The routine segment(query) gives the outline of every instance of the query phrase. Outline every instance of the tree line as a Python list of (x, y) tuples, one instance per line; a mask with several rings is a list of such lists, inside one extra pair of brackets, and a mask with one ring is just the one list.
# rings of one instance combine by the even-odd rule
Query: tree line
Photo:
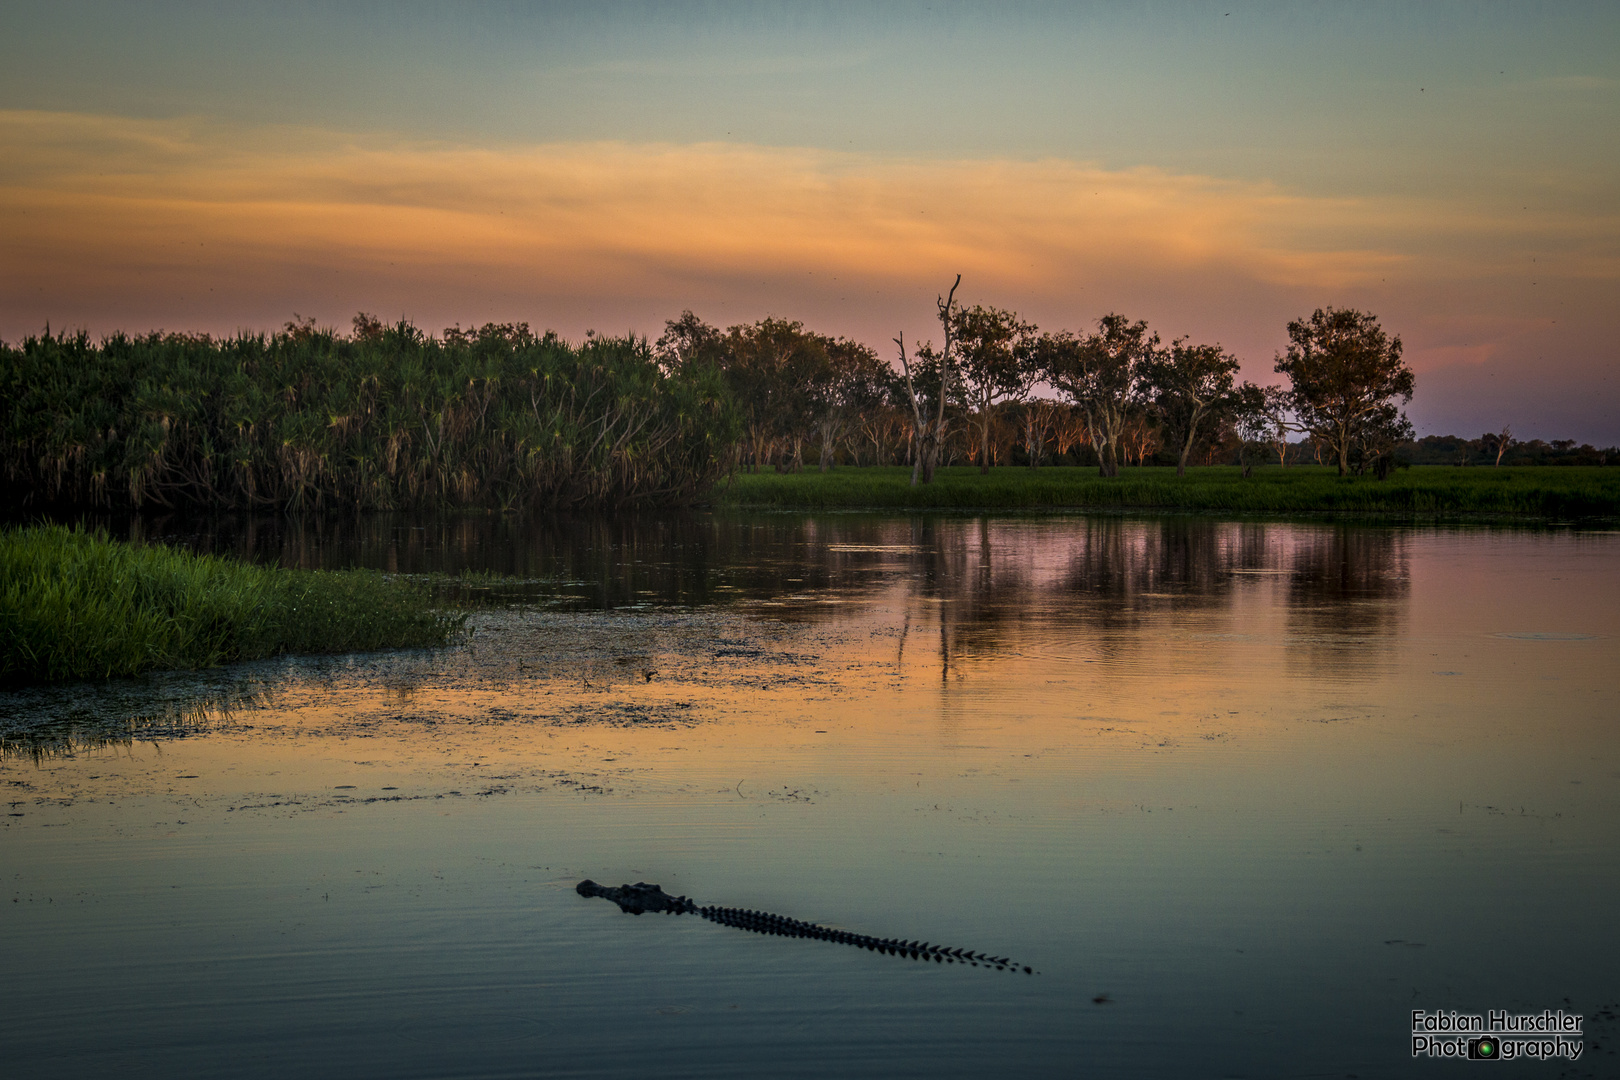
[(186, 334), (113, 335), (97, 344), (84, 333), (30, 336), (17, 347), (0, 344), (0, 493), (13, 505), (306, 510), (341, 508), (383, 510), (428, 507), (595, 507), (692, 502), (727, 469), (739, 430), (735, 408), (719, 370), (698, 365), (666, 372), (643, 339), (590, 336), (577, 347), (549, 332), (536, 336), (526, 324), (497, 324), (430, 337), (405, 321), (390, 327), (362, 312), (347, 336), (297, 320), (276, 334), (244, 334), (225, 340)]
[(1238, 380), (1239, 359), (1219, 344), (1163, 338), (1144, 321), (1109, 312), (1084, 329), (1043, 330), (1011, 310), (958, 302), (959, 279), (937, 302), (938, 342), (895, 339), (892, 363), (864, 343), (814, 332), (798, 321), (773, 317), (720, 329), (685, 311), (656, 340), (590, 335), (578, 346), (520, 323), (448, 328), (435, 338), (404, 321), (390, 327), (362, 312), (347, 336), (296, 318), (277, 333), (220, 338), (158, 332), (139, 337), (44, 333), (0, 348), (0, 492), (14, 505), (237, 508), (600, 507), (690, 503), (730, 471), (880, 464), (910, 465), (915, 486), (946, 464), (1092, 465), (1109, 478), (1128, 464), (1241, 464), (1313, 459), (1345, 473), (1389, 474), (1397, 450), (1426, 464), (1436, 453), (1453, 463), (1608, 462), (1616, 452), (1512, 440), (1511, 431), (1432, 446), (1436, 436), (1415, 444), (1403, 407), (1416, 385), (1400, 343), (1368, 312), (1328, 307), (1287, 324), (1288, 346), (1273, 362), (1287, 383), (1269, 387)]
[(1537, 465), (1600, 466), (1620, 462), (1620, 447), (1601, 448), (1571, 439), (1544, 440), (1538, 439), (1519, 440), (1513, 436), (1511, 427), (1505, 427), (1498, 433), (1487, 432), (1475, 438), (1451, 435), (1422, 437), (1402, 447), (1402, 453), (1413, 464), (1467, 466)]
[(1289, 385), (1268, 388), (1236, 380), (1241, 361), (1221, 346), (1178, 338), (1167, 343), (1143, 321), (1110, 312), (1085, 331), (1043, 331), (1013, 311), (956, 301), (960, 280), (937, 302), (941, 343), (896, 341), (898, 366), (886, 363), (867, 345), (808, 331), (800, 322), (771, 318), (720, 330), (687, 311), (667, 324), (653, 351), (668, 371), (720, 370), (742, 414), (746, 435), (733, 452), (736, 468), (804, 469), (808, 447), (822, 470), (841, 462), (911, 464), (914, 484), (928, 483), (939, 464), (965, 460), (985, 471), (1019, 457), (1031, 469), (1055, 460), (1090, 460), (1104, 476), (1118, 476), (1121, 465), (1171, 457), (1181, 475), (1190, 463), (1235, 459), (1247, 469), (1274, 452), (1286, 465), (1292, 438), (1303, 435), (1343, 474), (1369, 472), (1387, 476), (1395, 448), (1414, 434), (1400, 406), (1411, 400), (1416, 380), (1402, 359), (1401, 340), (1386, 334), (1374, 316), (1351, 309), (1324, 308), (1288, 324), (1289, 346), (1274, 363)]

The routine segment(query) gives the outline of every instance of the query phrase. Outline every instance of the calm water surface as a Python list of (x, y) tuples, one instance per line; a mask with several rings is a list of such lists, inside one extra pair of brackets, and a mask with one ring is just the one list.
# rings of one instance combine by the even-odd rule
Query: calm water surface
[[(141, 534), (293, 565), (508, 574), (466, 645), (443, 651), (270, 662), (193, 675), (0, 696), (0, 977), (8, 992), (0, 1022), (7, 1076), (970, 1076), (1017, 1071), (1106, 1076), (1427, 1076), (1466, 1068), (1410, 1058), (1411, 1010), (1566, 1010), (1587, 1018), (1580, 1061), (1494, 1065), (1517, 1076), (1616, 1076), (1620, 954), (1620, 536), (1609, 533), (1081, 518), (893, 518), (847, 515), (600, 522), (459, 519), (139, 524)], [(572, 891), (579, 879), (656, 882), (707, 903), (765, 910), (883, 937), (923, 940), (1013, 957), (1036, 974), (922, 963), (826, 943), (753, 935), (688, 917), (632, 916)]]

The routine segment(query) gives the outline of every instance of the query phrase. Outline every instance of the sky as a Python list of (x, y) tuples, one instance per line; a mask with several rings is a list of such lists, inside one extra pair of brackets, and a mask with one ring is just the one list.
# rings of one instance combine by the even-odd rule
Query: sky
[(1146, 320), (1163, 337), (1220, 343), (1244, 360), (1244, 376), (1269, 383), (1290, 322), (1328, 305), (1370, 311), (1402, 341), (1418, 387), (1408, 411), (1420, 434), (1478, 434), (1511, 425), (1517, 437), (1620, 444), (1620, 6), (1612, 3), (748, 4), (0, 3), (0, 338), (13, 343), (42, 329), (270, 331), (297, 315), (343, 329), (358, 310), (428, 329), (522, 320), (578, 340), (588, 330), (656, 336), (686, 308), (718, 326), (778, 316), (894, 354), (893, 338), (936, 339), (935, 300), (961, 274), (960, 300), (1013, 309), (1043, 329), (1085, 330), (1108, 311)]

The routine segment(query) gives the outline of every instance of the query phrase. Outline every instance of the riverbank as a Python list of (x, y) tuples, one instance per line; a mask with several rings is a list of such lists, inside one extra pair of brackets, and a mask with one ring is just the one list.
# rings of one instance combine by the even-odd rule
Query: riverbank
[(1061, 509), (1220, 512), (1247, 514), (1340, 513), (1428, 519), (1480, 516), (1501, 516), (1546, 519), (1620, 517), (1620, 469), (1599, 467), (1544, 467), (1464, 468), (1432, 466), (1399, 470), (1388, 479), (1337, 476), (1334, 469), (1314, 466), (1258, 467), (1247, 480), (1236, 466), (1192, 467), (1184, 478), (1162, 467), (1125, 468), (1118, 479), (1103, 479), (1091, 467), (995, 468), (985, 477), (973, 466), (939, 469), (933, 484), (911, 488), (909, 467), (843, 467), (827, 472), (736, 474), (715, 489), (715, 507), (797, 510), (862, 509), (951, 510), (988, 509)]
[(53, 526), (0, 530), (0, 686), (127, 676), (154, 670), (205, 667), (285, 653), (323, 653), (444, 645), (459, 632), (465, 617), (433, 610), (422, 588), (369, 571), (318, 572), (269, 568), (160, 546), (120, 543), (102, 534)]

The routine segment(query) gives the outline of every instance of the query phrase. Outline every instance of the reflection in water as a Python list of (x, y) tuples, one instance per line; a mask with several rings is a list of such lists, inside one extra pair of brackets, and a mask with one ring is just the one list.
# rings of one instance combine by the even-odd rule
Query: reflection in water
[(273, 699), (260, 682), (243, 678), (239, 668), (227, 673), (168, 674), (68, 687), (34, 688), (5, 694), (0, 712), (0, 761), (26, 757), (38, 764), (50, 758), (68, 758), (85, 752), (201, 735), (231, 728), (238, 713), (266, 706)]
[[(1406, 548), (1410, 534), (1377, 527), (1222, 522), (1182, 516), (1157, 519), (923, 516), (900, 518), (858, 514), (590, 518), (485, 514), (418, 516), (380, 514), (346, 518), (108, 519), (113, 533), (303, 568), (369, 567), (391, 573), (453, 575), (469, 571), (506, 576), (519, 584), (501, 594), (602, 609), (651, 604), (702, 606), (835, 595), (863, 598), (877, 586), (900, 582), (910, 597), (948, 605), (938, 616), (940, 662), (962, 653), (988, 654), (1007, 646), (1012, 628), (1059, 619), (1092, 627), (1113, 656), (1148, 616), (1212, 611), (1232, 602), (1234, 594), (1269, 574), (1286, 582), (1291, 625), (1300, 638), (1302, 664), (1333, 663), (1334, 649), (1350, 646), (1361, 652), (1396, 633), (1407, 589)], [(828, 613), (805, 605), (791, 617), (816, 619)]]
[(1390, 662), (1389, 645), (1396, 640), (1409, 592), (1407, 535), (1386, 529), (1340, 528), (1307, 538), (1294, 545), (1288, 595), (1289, 624), (1293, 634), (1289, 656), (1292, 672), (1351, 677)]
[[(1130, 663), (1157, 640), (1143, 630), (1160, 624), (1209, 633), (1230, 632), (1243, 604), (1262, 602), (1286, 613), (1287, 671), (1300, 676), (1364, 677), (1387, 667), (1408, 597), (1408, 532), (1343, 524), (1230, 523), (1182, 516), (1161, 519), (838, 515), (683, 516), (615, 519), (478, 514), (331, 518), (126, 518), (102, 522), (116, 534), (301, 568), (363, 567), (419, 575), (497, 574), (504, 578), (495, 599), (576, 610), (673, 608), (756, 611), (790, 623), (825, 623), (845, 618), (842, 605), (899, 605), (896, 664), (932, 662), (946, 684), (965, 662), (993, 664), (998, 658), (1047, 655), (1076, 662)], [(156, 676), (150, 691), (137, 682), (69, 695), (44, 690), (49, 718), (14, 720), (0, 730), (0, 746), (7, 753), (57, 752), (86, 740), (160, 737), (203, 730), (238, 702), (251, 704), (260, 689), (223, 685), (217, 676)], [(635, 666), (649, 681), (658, 673), (650, 661)], [(32, 706), (19, 700), (16, 713), (38, 716)], [(164, 702), (157, 712), (142, 704), (155, 695)]]
[[(1131, 664), (1160, 643), (1148, 627), (1229, 635), (1249, 604), (1285, 612), (1287, 672), (1304, 677), (1373, 675), (1388, 665), (1409, 596), (1408, 532), (1340, 524), (1233, 523), (1186, 517), (1161, 519), (838, 515), (685, 516), (611, 519), (482, 515), (373, 515), (352, 518), (126, 519), (104, 522), (114, 533), (260, 561), (309, 568), (361, 567), (421, 575), (499, 574), (505, 582), (496, 597), (563, 610), (733, 610), (765, 615), (789, 624), (823, 625), (848, 618), (846, 607), (899, 607), (894, 666), (933, 664), (946, 684), (968, 664), (1042, 655), (1075, 663)], [(12, 700), (11, 721), (0, 721), (0, 750), (8, 754), (62, 752), (100, 740), (168, 737), (205, 730), (266, 692), (257, 679), (274, 678), (273, 665), (232, 669), (238, 674), (167, 675), (80, 691), (42, 690)], [(650, 682), (659, 674), (644, 646), (616, 659)]]

